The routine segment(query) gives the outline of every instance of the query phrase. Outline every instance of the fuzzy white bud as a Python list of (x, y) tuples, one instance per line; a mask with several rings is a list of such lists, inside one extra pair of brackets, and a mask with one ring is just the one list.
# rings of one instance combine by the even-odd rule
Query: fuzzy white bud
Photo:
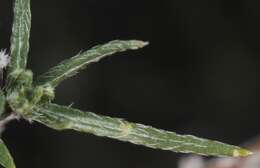
[(7, 55), (6, 50), (0, 50), (0, 69), (2, 69), (6, 67), (9, 63), (10, 62), (10, 58), (8, 54)]

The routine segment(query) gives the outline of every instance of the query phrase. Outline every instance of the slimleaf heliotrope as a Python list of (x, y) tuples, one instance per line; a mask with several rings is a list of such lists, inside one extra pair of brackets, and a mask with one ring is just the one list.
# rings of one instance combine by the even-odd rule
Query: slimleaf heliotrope
[[(57, 130), (63, 130), (70, 129), (86, 133), (90, 133), (99, 136), (107, 137), (135, 144), (157, 149), (168, 150), (175, 152), (192, 153), (203, 155), (220, 156), (227, 156), (240, 157), (252, 154), (250, 151), (237, 146), (230, 145), (216, 141), (210, 140), (189, 135), (180, 135), (174, 132), (163, 130), (137, 123), (131, 122), (118, 118), (114, 118), (107, 116), (98, 115), (94, 113), (52, 103), (55, 96), (55, 87), (68, 78), (72, 77), (92, 63), (112, 54), (129, 50), (135, 50), (145, 47), (149, 43), (137, 40), (115, 40), (102, 45), (98, 45), (86, 51), (82, 52), (71, 58), (63, 61), (38, 77), (34, 77), (32, 71), (26, 68), (29, 50), (29, 42), (31, 22), (30, 0), (14, 0), (14, 13), (12, 33), (11, 37), (10, 60), (7, 69), (7, 73), (3, 83), (5, 84), (0, 90), (0, 123), (4, 123), (10, 119), (23, 118), (29, 121), (35, 121)], [(15, 168), (14, 162), (7, 148), (2, 140), (0, 140), (0, 164), (7, 168)], [(8, 56), (5, 62), (9, 62)]]

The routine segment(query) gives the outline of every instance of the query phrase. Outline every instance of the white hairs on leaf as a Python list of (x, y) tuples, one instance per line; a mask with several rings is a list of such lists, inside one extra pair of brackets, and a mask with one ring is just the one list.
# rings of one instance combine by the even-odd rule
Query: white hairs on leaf
[(1, 51), (0, 49), (0, 69), (2, 69), (6, 67), (9, 63), (10, 62), (10, 58), (8, 54), (7, 55), (6, 50), (2, 49)]

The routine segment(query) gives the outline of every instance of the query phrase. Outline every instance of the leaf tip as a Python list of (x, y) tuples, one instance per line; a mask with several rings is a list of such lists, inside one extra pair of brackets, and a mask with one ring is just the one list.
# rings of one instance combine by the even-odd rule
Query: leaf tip
[(248, 150), (244, 149), (240, 148), (242, 149), (235, 149), (233, 152), (233, 157), (244, 157), (249, 156), (253, 154), (254, 153)]
[(132, 49), (139, 49), (144, 47), (148, 45), (150, 43), (148, 41), (134, 40), (132, 40)]
[(149, 45), (149, 41), (142, 41), (142, 47), (144, 47), (148, 45)]

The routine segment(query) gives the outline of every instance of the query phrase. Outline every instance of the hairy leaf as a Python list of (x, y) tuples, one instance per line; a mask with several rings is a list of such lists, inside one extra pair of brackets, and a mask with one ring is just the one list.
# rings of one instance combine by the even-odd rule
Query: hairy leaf
[(35, 120), (52, 128), (57, 130), (70, 129), (87, 133), (91, 133), (99, 136), (103, 136), (112, 138), (117, 139), (123, 141), (127, 141), (135, 144), (142, 145), (152, 148), (155, 148), (177, 152), (188, 153), (194, 153), (203, 155), (224, 156), (245, 156), (250, 154), (250, 152), (242, 148), (226, 144), (219, 142), (206, 139), (198, 138), (194, 136), (188, 135), (179, 135), (173, 132), (166, 131), (159, 129), (154, 128), (150, 126), (128, 122), (122, 119), (98, 115), (94, 113), (88, 112), (83, 112), (79, 110), (68, 107), (52, 104), (47, 105), (35, 107), (31, 117)]
[(13, 25), (12, 29), (11, 42), (11, 61), (10, 63), (8, 72), (10, 73), (16, 70), (17, 69), (25, 69), (26, 67), (29, 48), (29, 42), (31, 23), (31, 22), (30, 0), (15, 0), (14, 9)]
[(2, 140), (0, 138), (0, 164), (6, 168), (14, 168), (16, 167), (14, 163), (13, 159), (8, 150), (6, 146)]
[(0, 117), (1, 119), (1, 115), (4, 113), (5, 107), (5, 100), (6, 102), (4, 94), (2, 90), (0, 90)]
[(49, 84), (54, 87), (56, 87), (59, 83), (68, 78), (74, 75), (84, 68), (90, 63), (99, 61), (102, 58), (113, 54), (118, 52), (122, 52), (128, 50), (135, 50), (143, 47), (149, 43), (141, 41), (133, 40), (127, 41), (115, 40), (103, 45), (99, 45), (94, 47), (87, 51), (79, 54), (69, 59), (63, 61), (56, 66), (52, 68), (47, 72), (40, 76), (36, 81), (36, 85), (40, 85)]

